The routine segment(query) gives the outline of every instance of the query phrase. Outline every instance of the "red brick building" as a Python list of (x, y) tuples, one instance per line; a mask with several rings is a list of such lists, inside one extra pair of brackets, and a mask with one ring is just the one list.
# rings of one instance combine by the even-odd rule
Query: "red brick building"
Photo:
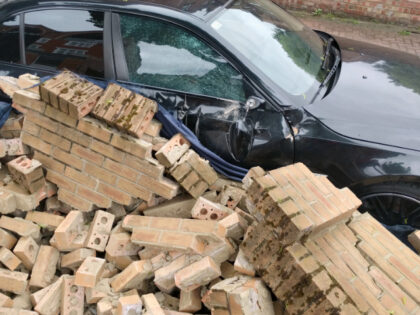
[(365, 17), (382, 21), (409, 24), (415, 24), (420, 25), (420, 0), (309, 0), (272, 0), (276, 3), (285, 8), (294, 9), (303, 9), (309, 11), (313, 11), (317, 9), (321, 9), (325, 12), (333, 12), (337, 14), (344, 14), (357, 17)]

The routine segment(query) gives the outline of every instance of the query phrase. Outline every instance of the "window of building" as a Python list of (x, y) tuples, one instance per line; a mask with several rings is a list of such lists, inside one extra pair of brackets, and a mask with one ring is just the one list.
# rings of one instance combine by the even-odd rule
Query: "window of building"
[[(100, 12), (80, 10), (43, 10), (25, 14), (25, 49), (26, 63), (29, 65), (54, 69), (67, 69), (80, 74), (96, 77), (104, 77), (103, 34), (104, 13)], [(68, 43), (77, 43), (75, 46)]]

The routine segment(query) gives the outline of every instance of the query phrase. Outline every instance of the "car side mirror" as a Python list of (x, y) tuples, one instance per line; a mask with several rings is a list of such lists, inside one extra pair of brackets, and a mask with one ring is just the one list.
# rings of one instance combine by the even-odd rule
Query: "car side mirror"
[(265, 103), (265, 100), (255, 96), (252, 96), (248, 98), (245, 104), (245, 109), (246, 109), (248, 113), (248, 111), (253, 110), (258, 108), (263, 104)]

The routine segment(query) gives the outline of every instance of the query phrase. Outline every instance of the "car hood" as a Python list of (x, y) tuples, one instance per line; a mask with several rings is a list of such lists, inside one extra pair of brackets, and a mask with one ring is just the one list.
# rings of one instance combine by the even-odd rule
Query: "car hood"
[(318, 101), (305, 107), (305, 109), (334, 131), (345, 136), (361, 140), (411, 149), (420, 150), (420, 58), (391, 50), (347, 40), (337, 39), (341, 48), (343, 61), (339, 78), (336, 85), (329, 95)]

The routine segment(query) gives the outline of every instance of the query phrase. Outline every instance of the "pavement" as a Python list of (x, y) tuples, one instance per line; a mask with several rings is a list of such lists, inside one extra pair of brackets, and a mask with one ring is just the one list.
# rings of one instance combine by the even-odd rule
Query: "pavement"
[(420, 58), (420, 27), (399, 25), (387, 24), (358, 20), (351, 18), (343, 18), (334, 16), (330, 14), (315, 16), (309, 13), (300, 11), (290, 11), (293, 15), (297, 17), (310, 28), (326, 32), (334, 36), (368, 43), (397, 50), (414, 55)]

